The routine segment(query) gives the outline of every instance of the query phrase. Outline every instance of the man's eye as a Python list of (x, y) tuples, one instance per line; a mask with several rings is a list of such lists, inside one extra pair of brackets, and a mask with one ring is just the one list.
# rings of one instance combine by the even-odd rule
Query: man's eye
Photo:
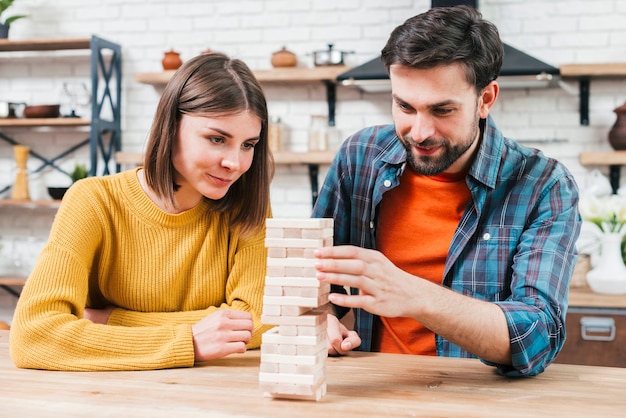
[(453, 109), (445, 108), (438, 108), (434, 110), (434, 112), (440, 115), (446, 115), (452, 113)]

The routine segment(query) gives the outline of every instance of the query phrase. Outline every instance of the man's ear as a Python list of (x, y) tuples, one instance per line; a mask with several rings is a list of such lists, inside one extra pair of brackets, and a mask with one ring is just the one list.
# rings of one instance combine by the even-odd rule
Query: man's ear
[(488, 115), (491, 108), (495, 103), (497, 99), (499, 92), (499, 86), (496, 80), (492, 81), (481, 91), (479, 99), (479, 106), (478, 110), (481, 119), (485, 119)]

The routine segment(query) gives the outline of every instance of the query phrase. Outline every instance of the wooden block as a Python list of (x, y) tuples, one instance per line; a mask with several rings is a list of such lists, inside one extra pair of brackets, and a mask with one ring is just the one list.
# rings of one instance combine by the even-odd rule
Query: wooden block
[(304, 326), (315, 327), (326, 322), (327, 312), (325, 311), (310, 310), (300, 315), (296, 316), (265, 315), (265, 307), (261, 320), (263, 324), (287, 325)]
[(314, 346), (304, 345), (300, 345), (296, 346), (296, 354), (294, 355), (303, 356), (316, 355), (321, 352), (326, 352), (327, 354), (328, 349), (328, 345), (325, 334), (323, 340), (318, 344)]
[(279, 287), (281, 295), (271, 295), (266, 292), (265, 295), (272, 296), (297, 296), (307, 298), (316, 298), (325, 293), (323, 289), (319, 287), (307, 287), (285, 286)]
[(306, 239), (315, 239), (333, 237), (334, 233), (333, 228), (325, 228), (323, 229), (303, 229), (301, 234), (301, 238)]
[(277, 333), (279, 332), (272, 333), (268, 332), (264, 333), (262, 337), (262, 342), (272, 344), (302, 346), (308, 346), (317, 347), (321, 342), (326, 343), (326, 332), (320, 333), (314, 336), (282, 336)]
[[(289, 249), (278, 247), (272, 247), (268, 248), (268, 257), (275, 258), (283, 258), (289, 256), (288, 251), (289, 253)], [(304, 250), (301, 250), (302, 254), (304, 254)]]
[(275, 277), (271, 277), (267, 276), (265, 279), (265, 285), (280, 286), (303, 287), (314, 287), (312, 288), (327, 287), (330, 289), (330, 284), (321, 284), (317, 278), (313, 277), (291, 277), (287, 276)]
[(299, 316), (310, 310), (310, 307), (290, 306), (281, 306), (281, 311), (280, 315), (283, 316)]
[(318, 271), (313, 267), (283, 267), (284, 271), (284, 276), (286, 277), (290, 276), (295, 277), (316, 277)]
[(326, 362), (327, 355), (323, 355), (328, 351), (325, 352), (321, 352), (314, 355), (284, 355), (268, 354), (262, 353), (261, 358), (261, 363), (274, 363), (281, 364), (304, 365), (314, 365)]
[(264, 391), (264, 396), (268, 397), (284, 399), (301, 400), (310, 400), (319, 401), (326, 393), (328, 387), (325, 380), (315, 385), (300, 385), (280, 383), (274, 383), (264, 382), (260, 384), (260, 388)]
[(308, 229), (333, 228), (333, 218), (266, 218), (266, 227), (271, 228), (293, 228)]
[(278, 286), (266, 285), (264, 288), (264, 295), (269, 296), (281, 296), (285, 294), (284, 287), (282, 286)]
[(295, 336), (299, 335), (298, 328), (296, 325), (280, 325), (277, 327), (279, 330), (279, 335), (286, 336)]
[(332, 238), (330, 240), (328, 238), (318, 239), (299, 239), (277, 238), (265, 238), (265, 246), (269, 248), (273, 247), (288, 248), (317, 248), (324, 247), (329, 242), (330, 242), (332, 246)]
[(312, 336), (317, 335), (323, 332), (327, 329), (327, 324), (328, 323), (324, 322), (316, 326), (310, 326), (296, 325), (296, 335), (307, 336)]
[(317, 262), (317, 259), (313, 259), (299, 258), (291, 257), (277, 258), (267, 257), (267, 266), (278, 266), (291, 267), (314, 268)]
[(276, 238), (284, 238), (284, 229), (282, 228), (266, 228), (266, 232), (265, 236), (267, 237)]
[(303, 234), (302, 235), (303, 231), (301, 228), (285, 228), (283, 231), (283, 237), (286, 238), (290, 238), (301, 239)]
[(270, 277), (285, 277), (286, 275), (286, 268), (283, 266), (267, 266), (266, 271), (266, 275)]
[[(281, 307), (277, 305), (273, 306), (268, 305), (264, 305), (262, 311), (262, 315), (269, 317), (280, 316), (281, 316), (282, 312), (282, 308)], [(268, 322), (268, 324), (273, 324), (269, 322)]]
[(263, 304), (274, 305), (280, 305), (281, 307), (292, 306), (312, 308), (315, 308), (321, 305), (328, 303), (328, 294), (327, 294), (309, 298), (296, 296), (263, 296)]
[(279, 369), (280, 365), (278, 363), (262, 362), (261, 362), (259, 370), (261, 372), (270, 374), (275, 373), (279, 373)]
[(301, 374), (279, 373), (270, 373), (260, 372), (259, 377), (260, 381), (264, 382), (285, 383), (300, 384), (313, 385), (318, 384), (325, 379), (325, 370), (323, 369), (313, 374)]

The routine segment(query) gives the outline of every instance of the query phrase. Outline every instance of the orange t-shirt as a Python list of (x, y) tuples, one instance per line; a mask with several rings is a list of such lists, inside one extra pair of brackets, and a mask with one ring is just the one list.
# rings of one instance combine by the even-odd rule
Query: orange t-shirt
[[(450, 175), (426, 176), (417, 174), (408, 165), (401, 178), (399, 186), (385, 194), (381, 204), (377, 242), (378, 249), (384, 254), (398, 267), (411, 274), (441, 285), (448, 250), (454, 233), (471, 197), (470, 192), (465, 182), (466, 172)], [(421, 354), (436, 355), (436, 350), (434, 333), (412, 318), (389, 318), (381, 317), (375, 326), (374, 349), (381, 352), (411, 354)]]

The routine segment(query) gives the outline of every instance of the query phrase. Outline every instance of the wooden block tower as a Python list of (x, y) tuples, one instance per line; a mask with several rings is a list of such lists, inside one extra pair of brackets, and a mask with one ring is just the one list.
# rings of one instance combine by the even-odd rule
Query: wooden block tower
[(327, 327), (326, 308), (330, 286), (322, 284), (316, 279), (315, 260), (313, 253), (316, 248), (333, 245), (333, 219), (277, 219), (266, 219), (266, 237), (265, 244), (268, 249), (267, 270), (263, 302), (262, 323), (278, 325), (262, 335), (260, 375), (260, 387), (268, 397), (293, 399), (320, 400), (326, 392), (326, 387)]

